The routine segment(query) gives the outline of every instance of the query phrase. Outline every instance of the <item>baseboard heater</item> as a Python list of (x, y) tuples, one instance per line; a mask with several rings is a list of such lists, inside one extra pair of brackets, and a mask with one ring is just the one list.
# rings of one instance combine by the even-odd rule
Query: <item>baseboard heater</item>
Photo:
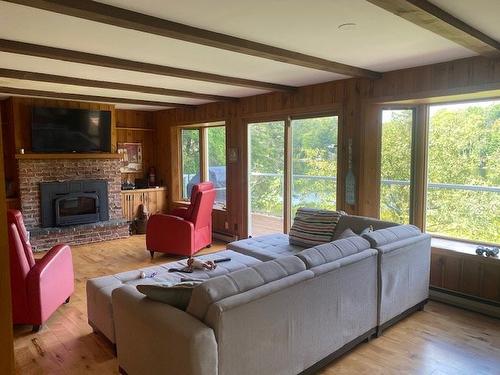
[(468, 310), (473, 311), (496, 318), (500, 318), (500, 303), (495, 301), (487, 300), (478, 297), (472, 296), (449, 290), (430, 286), (430, 299), (448, 304)]

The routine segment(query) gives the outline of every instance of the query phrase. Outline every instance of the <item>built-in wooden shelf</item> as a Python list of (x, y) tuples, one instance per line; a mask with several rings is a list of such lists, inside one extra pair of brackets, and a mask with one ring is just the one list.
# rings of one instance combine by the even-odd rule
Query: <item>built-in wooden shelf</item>
[(121, 155), (117, 153), (27, 153), (25, 154), (16, 154), (16, 159), (77, 159), (120, 159)]

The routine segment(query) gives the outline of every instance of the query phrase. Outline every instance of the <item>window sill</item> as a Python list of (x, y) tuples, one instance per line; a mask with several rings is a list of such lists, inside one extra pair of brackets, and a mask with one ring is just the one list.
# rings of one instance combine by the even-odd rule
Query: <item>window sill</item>
[(477, 246), (482, 245), (458, 240), (453, 240), (435, 237), (433, 237), (431, 241), (431, 245), (432, 249), (441, 252), (452, 252), (469, 255), (476, 257), (480, 257), (486, 260), (496, 261), (500, 261), (500, 257), (490, 257), (480, 256), (476, 254), (476, 250)]

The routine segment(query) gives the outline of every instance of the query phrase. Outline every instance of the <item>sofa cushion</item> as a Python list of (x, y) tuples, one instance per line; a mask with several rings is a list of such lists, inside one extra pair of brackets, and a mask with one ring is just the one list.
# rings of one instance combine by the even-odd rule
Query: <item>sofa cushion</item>
[(351, 215), (342, 215), (339, 220), (334, 234), (333, 239), (334, 240), (338, 239), (341, 234), (348, 228), (359, 234), (368, 227), (372, 226), (374, 230), (377, 230), (395, 226), (399, 225), (398, 224), (391, 222), (384, 221), (373, 218)]
[(351, 237), (359, 236), (358, 234), (354, 233), (355, 232), (351, 230), (353, 229), (347, 228), (336, 238), (339, 239), (343, 239)]
[(186, 309), (189, 303), (194, 287), (200, 284), (200, 281), (192, 281), (188, 282), (182, 282), (177, 284), (173, 283), (151, 284), (136, 285), (137, 290), (148, 297), (150, 299), (163, 303), (165, 303), (182, 310)]
[(283, 257), (267, 262), (211, 279), (194, 288), (192, 296), (186, 311), (201, 320), (204, 320), (207, 312), (211, 305), (225, 298), (244, 292), (297, 273), (305, 270), (306, 268), (303, 262), (298, 258), (293, 255), (288, 257)]
[(340, 217), (346, 213), (342, 211), (331, 211), (307, 208), (298, 208), (293, 224), (290, 230), (289, 237), (290, 244), (306, 247), (310, 247), (326, 243), (332, 240), (335, 230), (335, 229)]
[(385, 245), (389, 243), (420, 235), (421, 233), (420, 229), (413, 225), (400, 225), (392, 227), (373, 231), (362, 236), (369, 241), (371, 246), (375, 248)]
[(304, 249), (304, 247), (293, 245), (290, 244), (288, 235), (279, 233), (275, 234), (265, 235), (236, 241), (228, 244), (227, 248), (242, 254), (256, 258), (262, 261), (272, 260), (280, 257), (294, 255)]
[[(99, 277), (88, 280), (86, 285), (88, 318), (90, 324), (104, 334), (111, 342), (115, 342), (113, 315), (111, 296), (114, 289), (127, 285), (134, 287), (143, 284), (150, 284), (172, 282), (177, 283), (186, 278), (191, 279), (207, 279), (218, 276), (253, 265), (261, 262), (258, 259), (229, 250), (226, 250), (215, 253), (202, 255), (196, 258), (204, 261), (230, 257), (232, 261), (219, 263), (216, 269), (211, 271), (205, 270), (196, 270), (190, 274), (175, 272), (168, 272), (172, 268), (183, 268), (186, 264), (186, 260), (183, 260), (125, 272), (113, 275)], [(140, 277), (141, 272), (145, 272), (146, 278)]]
[(320, 245), (309, 249), (304, 250), (296, 255), (305, 263), (307, 270), (325, 263), (333, 262), (337, 260), (357, 253), (370, 248), (370, 243), (365, 239), (359, 236), (356, 236), (338, 240), (325, 244)]

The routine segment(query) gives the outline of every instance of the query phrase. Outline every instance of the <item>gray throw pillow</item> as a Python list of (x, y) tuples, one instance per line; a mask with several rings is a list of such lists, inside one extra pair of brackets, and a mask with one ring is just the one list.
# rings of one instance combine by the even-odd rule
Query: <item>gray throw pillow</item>
[(346, 239), (346, 238), (358, 236), (351, 228), (348, 228), (344, 230), (337, 239)]
[(202, 282), (185, 282), (173, 285), (169, 284), (153, 284), (149, 285), (145, 284), (136, 286), (137, 290), (149, 298), (158, 302), (165, 303), (182, 310), (186, 310), (192, 295), (193, 288)]

